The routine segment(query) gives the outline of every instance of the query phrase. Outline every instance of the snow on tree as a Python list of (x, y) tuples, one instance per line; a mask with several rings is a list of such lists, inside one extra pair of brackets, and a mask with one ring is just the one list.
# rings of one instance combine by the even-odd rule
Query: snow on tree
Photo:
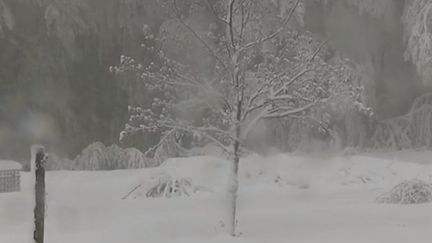
[(422, 77), (424, 84), (429, 85), (431, 84), (432, 70), (432, 26), (431, 22), (432, 18), (432, 2), (427, 0), (414, 0), (412, 1), (408, 1), (403, 14), (402, 21), (404, 25), (404, 32), (407, 45), (405, 56), (406, 58), (411, 60), (417, 67), (417, 71)]
[(3, 0), (1, 0), (0, 3), (0, 36), (1, 38), (5, 30), (12, 29), (14, 26), (14, 20), (9, 8), (8, 7)]
[[(157, 62), (143, 65), (130, 57), (122, 57), (122, 65), (113, 69), (117, 73), (133, 72), (147, 84), (149, 89), (157, 89), (164, 92), (148, 108), (132, 107), (131, 117), (121, 137), (143, 130), (161, 132), (161, 141), (148, 151), (153, 153), (160, 147), (169, 144), (181, 151), (185, 140), (201, 143), (213, 143), (223, 148), (233, 161), (232, 174), (231, 202), (230, 234), (236, 235), (236, 207), (238, 184), (238, 173), (240, 158), (247, 137), (259, 121), (284, 118), (305, 119), (317, 124), (321, 131), (331, 133), (329, 125), (331, 110), (339, 110), (342, 106), (351, 105), (366, 113), (372, 112), (362, 103), (362, 88), (356, 85), (348, 60), (343, 58), (327, 59), (326, 53), (330, 51), (326, 40), (317, 40), (311, 33), (297, 30), (294, 26), (302, 23), (302, 0), (284, 1), (283, 12), (276, 1), (238, 1), (234, 0), (213, 2), (209, 1), (165, 1), (162, 2), (167, 9), (172, 21), (176, 21), (181, 38), (165, 33), (158, 36), (150, 35), (146, 38), (159, 43), (160, 48), (142, 46), (159, 58)], [(187, 56), (175, 58), (166, 53), (165, 42), (171, 38), (176, 38), (177, 45), (200, 51), (204, 50), (212, 61), (205, 70), (191, 66)], [(210, 13), (214, 19), (207, 29), (196, 29), (190, 20), (199, 12)]]
[[(332, 4), (342, 4), (345, 6), (351, 6), (358, 10), (359, 14), (368, 14), (375, 18), (385, 18), (398, 13), (400, 11), (402, 12), (401, 16), (398, 15), (402, 22), (403, 26), (403, 33), (406, 44), (405, 58), (412, 61), (416, 66), (418, 72), (422, 78), (424, 84), (429, 85), (432, 72), (431, 66), (432, 52), (432, 35), (431, 18), (432, 2), (428, 0), (420, 0), (400, 1), (404, 4), (400, 4), (399, 1), (389, 0), (351, 0), (339, 1), (317, 0), (310, 0), (313, 1), (318, 1), (325, 5)], [(389, 20), (392, 18), (386, 18)]]
[(417, 98), (414, 102), (409, 112), (404, 115), (380, 121), (376, 126), (371, 142), (372, 147), (376, 149), (394, 149), (398, 150), (402, 149), (419, 148), (432, 148), (432, 143), (431, 139), (432, 135), (432, 125), (430, 121), (432, 120), (432, 95), (428, 93)]

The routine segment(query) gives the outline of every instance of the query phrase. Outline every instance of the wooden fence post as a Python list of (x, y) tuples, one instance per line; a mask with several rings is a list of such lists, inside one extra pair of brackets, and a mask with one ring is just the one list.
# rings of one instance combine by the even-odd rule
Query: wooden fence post
[(44, 166), (45, 160), (45, 153), (43, 147), (40, 148), (37, 148), (36, 152), (35, 161), (35, 199), (34, 218), (35, 226), (34, 235), (34, 239), (35, 243), (44, 243), (44, 229), (45, 207), (45, 170)]

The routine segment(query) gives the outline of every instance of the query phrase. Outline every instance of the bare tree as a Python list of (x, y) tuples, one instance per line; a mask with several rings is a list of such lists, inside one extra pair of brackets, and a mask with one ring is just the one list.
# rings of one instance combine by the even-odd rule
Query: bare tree
[(287, 117), (307, 120), (316, 123), (320, 130), (328, 130), (328, 113), (319, 111), (340, 106), (342, 100), (362, 107), (360, 100), (361, 89), (352, 84), (350, 71), (346, 60), (340, 59), (327, 63), (324, 58), (327, 40), (317, 41), (309, 32), (299, 32), (289, 24), (292, 19), (301, 22), (302, 0), (289, 1), (285, 4), (262, 1), (250, 1), (232, 0), (215, 2), (211, 1), (188, 1), (188, 10), (192, 9), (211, 14), (214, 20), (206, 34), (196, 27), (191, 19), (184, 15), (185, 1), (170, 0), (163, 3), (168, 7), (171, 18), (176, 24), (174, 30), (178, 33), (176, 43), (189, 51), (196, 49), (204, 50), (215, 63), (207, 70), (197, 69), (187, 63), (186, 57), (176, 59), (164, 53), (167, 36), (155, 37), (149, 33), (148, 38), (161, 44), (159, 48), (149, 47), (159, 57), (158, 62), (143, 66), (132, 58), (123, 56), (121, 66), (114, 69), (119, 73), (130, 71), (136, 73), (152, 89), (164, 91), (162, 97), (154, 100), (153, 106), (159, 108), (156, 113), (150, 108), (131, 107), (132, 114), (130, 121), (134, 126), (128, 125), (126, 130), (122, 132), (121, 137), (137, 130), (164, 131), (161, 141), (148, 151), (153, 152), (168, 142), (173, 141), (177, 148), (182, 149), (178, 134), (185, 133), (193, 134), (198, 140), (211, 142), (221, 147), (233, 161), (232, 173), (230, 221), (228, 224), (231, 235), (236, 236), (238, 176), (241, 153), (249, 134), (258, 122), (267, 119), (281, 119)]

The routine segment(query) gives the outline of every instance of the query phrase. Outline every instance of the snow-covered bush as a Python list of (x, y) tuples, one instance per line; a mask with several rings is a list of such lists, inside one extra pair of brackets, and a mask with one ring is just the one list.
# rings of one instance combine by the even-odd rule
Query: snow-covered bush
[(79, 154), (74, 161), (75, 168), (83, 170), (104, 170), (125, 169), (142, 168), (156, 166), (155, 162), (151, 159), (147, 158), (143, 153), (136, 149), (123, 149), (116, 145), (106, 146), (99, 142), (91, 144), (81, 152), (80, 156)]
[(420, 148), (424, 147), (431, 148), (432, 144), (431, 138), (432, 134), (432, 125), (431, 121), (432, 117), (432, 93), (428, 93), (419, 97), (414, 101), (410, 111), (406, 114), (401, 116), (388, 119), (379, 122), (376, 126), (375, 131), (371, 139), (371, 146), (377, 149), (397, 149)]
[(147, 191), (146, 197), (164, 197), (166, 198), (182, 196), (189, 196), (196, 191), (193, 186), (191, 178), (184, 178), (174, 179), (169, 176), (165, 176), (160, 178), (158, 183)]
[(125, 150), (127, 158), (125, 164), (128, 169), (140, 168), (153, 167), (159, 166), (161, 162), (147, 157), (142, 152), (135, 148), (127, 148), (123, 150)]
[(432, 185), (421, 180), (413, 179), (414, 180), (405, 181), (401, 183), (396, 186), (389, 192), (382, 195), (377, 198), (377, 201), (383, 203), (406, 204), (414, 204), (430, 202), (432, 201)]
[(122, 199), (126, 199), (131, 198), (135, 199), (140, 198), (167, 198), (176, 197), (189, 196), (200, 191), (212, 192), (212, 190), (208, 188), (201, 186), (194, 185), (191, 178), (187, 177), (182, 177), (174, 178), (167, 174), (162, 174), (151, 178), (150, 180), (137, 185), (128, 192)]
[(133, 169), (151, 167), (159, 166), (159, 163), (153, 159), (146, 157), (140, 150), (133, 148), (128, 148), (124, 149), (116, 145), (106, 146), (100, 142), (96, 142), (91, 144), (87, 147), (73, 160), (67, 158), (63, 158), (53, 153), (49, 154), (46, 166), (46, 170), (104, 170), (127, 169)]
[(76, 169), (74, 165), (74, 161), (70, 159), (66, 158), (63, 158), (53, 153), (49, 153), (48, 156), (48, 158), (45, 165), (45, 169), (48, 170), (72, 170)]
[(404, 36), (407, 43), (407, 46), (405, 54), (405, 58), (410, 60), (415, 64), (424, 84), (426, 85), (430, 85), (432, 72), (431, 66), (432, 46), (431, 18), (432, 1), (427, 0), (413, 0), (411, 1), (407, 1), (403, 14), (402, 21), (404, 28)]

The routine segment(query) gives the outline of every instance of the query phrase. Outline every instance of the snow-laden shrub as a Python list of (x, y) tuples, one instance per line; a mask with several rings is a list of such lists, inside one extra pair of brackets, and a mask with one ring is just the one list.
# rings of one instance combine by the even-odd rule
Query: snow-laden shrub
[(126, 162), (125, 166), (129, 169), (140, 168), (155, 167), (160, 165), (160, 163), (153, 159), (149, 158), (143, 153), (139, 150), (135, 148), (127, 148), (125, 149), (124, 149), (126, 153)]
[(159, 165), (155, 160), (147, 157), (140, 151), (134, 148), (128, 148), (124, 149), (116, 145), (106, 146), (100, 142), (94, 142), (87, 147), (73, 160), (60, 157), (52, 153), (49, 154), (46, 166), (46, 170), (104, 170), (127, 169), (132, 169), (154, 167)]
[(75, 169), (74, 162), (73, 160), (67, 158), (63, 158), (53, 153), (49, 153), (48, 156), (48, 158), (45, 165), (45, 169), (48, 170), (73, 170)]
[(196, 191), (195, 187), (194, 187), (190, 178), (184, 178), (174, 179), (169, 176), (165, 176), (160, 178), (158, 183), (147, 191), (146, 197), (164, 197), (166, 198), (182, 196), (189, 196)]
[[(107, 167), (108, 163), (111, 159), (108, 156), (107, 149), (104, 144), (100, 143), (101, 142), (97, 142), (91, 144), (82, 151), (76, 158), (74, 162), (76, 169), (83, 170), (97, 170), (108, 169)], [(108, 168), (111, 169), (113, 168)]]
[(163, 198), (182, 197), (186, 196), (187, 197), (191, 196), (196, 193), (201, 192), (214, 192), (211, 189), (203, 186), (195, 185), (190, 177), (173, 177), (167, 174), (163, 173), (163, 174), (153, 176), (145, 181), (131, 188), (126, 195), (121, 198), (124, 200), (130, 198), (136, 199), (143, 198)]
[(414, 180), (405, 181), (397, 185), (389, 192), (382, 195), (377, 198), (377, 201), (382, 203), (405, 204), (414, 204), (430, 202), (432, 201), (432, 185), (421, 180), (413, 179)]
[(74, 161), (75, 167), (82, 170), (103, 170), (126, 169), (144, 168), (149, 167), (156, 166), (153, 160), (147, 157), (137, 149), (124, 149), (116, 145), (106, 146), (99, 142), (97, 142), (90, 145), (82, 151), (80, 155), (78, 155)]
[(415, 99), (409, 112), (404, 115), (380, 121), (377, 125), (371, 140), (372, 147), (376, 149), (401, 149), (420, 148), (424, 147), (428, 148), (432, 148), (432, 140), (430, 139), (432, 136), (432, 93), (427, 93)]

